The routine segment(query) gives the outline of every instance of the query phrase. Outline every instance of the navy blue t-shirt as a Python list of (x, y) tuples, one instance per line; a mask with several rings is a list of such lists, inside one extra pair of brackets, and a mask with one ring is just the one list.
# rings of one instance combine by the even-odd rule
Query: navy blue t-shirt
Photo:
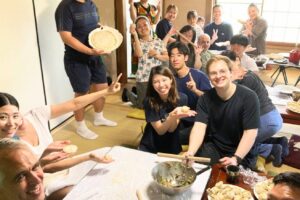
[(168, 20), (164, 18), (163, 20), (162, 18), (161, 22), (160, 20), (156, 27), (156, 34), (158, 37), (158, 39), (159, 37), (162, 41), (164, 38), (170, 30), (172, 26), (172, 25)]
[(223, 22), (222, 23), (218, 25), (213, 22), (205, 26), (204, 31), (207, 34), (212, 38), (213, 32), (213, 30), (218, 30), (217, 36), (218, 34), (218, 39), (211, 45), (209, 49), (212, 50), (226, 50), (226, 46), (222, 46), (220, 47), (216, 45), (216, 43), (221, 42), (230, 41), (233, 35), (233, 32), (232, 27), (229, 23)]
[(200, 96), (197, 105), (197, 113), (195, 121), (200, 122), (207, 124), (206, 134), (206, 138), (209, 138), (211, 142), (213, 142), (223, 154), (232, 155), (234, 154), (243, 135), (244, 130), (255, 129), (259, 128), (260, 120), (259, 103), (257, 95), (253, 91), (246, 87), (237, 84), (236, 90), (232, 97), (225, 101), (220, 98), (217, 94), (214, 88), (209, 91), (207, 91), (204, 95)]
[[(178, 91), (185, 94), (188, 98), (188, 106), (193, 110), (195, 110), (197, 105), (198, 97), (196, 94), (189, 89), (188, 89), (186, 84), (189, 80), (190, 82), (190, 77), (188, 73), (185, 77), (179, 78), (176, 74), (175, 77)], [(205, 73), (197, 69), (190, 68), (189, 72), (190, 72), (195, 82), (196, 86), (197, 89), (202, 91), (205, 92), (211, 89), (211, 87), (210, 82)]]
[[(175, 107), (169, 103), (162, 104), (158, 112), (151, 106), (149, 100), (145, 99), (144, 103), (144, 107), (147, 124), (145, 130), (144, 134), (141, 140), (140, 147), (141, 150), (153, 153), (161, 152), (168, 153), (172, 153), (176, 154), (180, 153), (182, 149), (179, 139), (179, 124), (174, 132), (167, 132), (163, 135), (159, 135), (152, 126), (151, 122), (161, 121), (162, 122), (166, 119), (169, 113), (175, 109)], [(179, 93), (179, 99), (177, 103), (177, 107), (182, 106), (187, 104), (187, 98), (185, 94)]]
[[(56, 9), (55, 16), (57, 31), (64, 31), (71, 32), (73, 37), (77, 39), (85, 45), (90, 47), (88, 43), (88, 36), (91, 31), (98, 27), (99, 18), (97, 9), (95, 5), (91, 0), (87, 0), (83, 3), (79, 2), (75, 0), (63, 0)], [(82, 53), (65, 44), (65, 55), (73, 59), (80, 61), (87, 61), (90, 57), (90, 56)]]

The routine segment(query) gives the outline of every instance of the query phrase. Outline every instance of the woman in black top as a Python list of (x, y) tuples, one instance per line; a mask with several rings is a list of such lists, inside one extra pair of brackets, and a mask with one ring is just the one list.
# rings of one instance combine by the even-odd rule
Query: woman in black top
[(146, 96), (144, 103), (144, 107), (147, 124), (139, 148), (140, 150), (154, 153), (161, 152), (178, 154), (182, 149), (179, 140), (179, 127), (180, 119), (184, 117), (194, 116), (196, 111), (186, 110), (181, 106), (187, 105), (187, 97), (183, 94), (177, 92), (175, 79), (171, 71), (168, 67), (158, 66), (151, 69)]

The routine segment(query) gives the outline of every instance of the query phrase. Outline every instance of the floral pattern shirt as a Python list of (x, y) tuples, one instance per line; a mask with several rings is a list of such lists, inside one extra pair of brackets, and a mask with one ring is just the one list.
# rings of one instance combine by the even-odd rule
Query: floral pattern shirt
[(159, 39), (157, 38), (150, 41), (146, 41), (140, 40), (141, 48), (142, 48), (143, 56), (138, 59), (138, 68), (136, 74), (136, 81), (139, 82), (148, 82), (149, 77), (152, 66), (153, 67), (161, 65), (162, 63), (161, 61), (153, 57), (148, 56), (148, 53), (150, 49), (154, 49), (155, 50), (160, 54), (166, 51), (166, 49), (163, 42)]

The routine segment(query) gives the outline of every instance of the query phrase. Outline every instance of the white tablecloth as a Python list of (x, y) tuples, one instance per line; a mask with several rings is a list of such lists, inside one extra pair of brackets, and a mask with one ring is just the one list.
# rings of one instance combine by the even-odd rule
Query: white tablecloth
[[(152, 199), (169, 199), (180, 200), (178, 199), (186, 200), (188, 199), (197, 200), (201, 199), (204, 190), (210, 176), (211, 170), (209, 170), (200, 175), (198, 175), (196, 180), (189, 190), (180, 195), (170, 196), (165, 194), (157, 187), (153, 181), (151, 174), (152, 169), (158, 162), (170, 160), (174, 160), (174, 159), (158, 157), (154, 154), (144, 152), (123, 147), (117, 146), (110, 150), (109, 154), (115, 161), (108, 164), (99, 163), (81, 180), (65, 198), (64, 200), (123, 200), (137, 200), (137, 192), (141, 195), (143, 200)], [(206, 166), (199, 164), (194, 164), (193, 168), (197, 171)], [(104, 154), (103, 149), (99, 149), (98, 152)], [(108, 151), (106, 147), (104, 151)]]

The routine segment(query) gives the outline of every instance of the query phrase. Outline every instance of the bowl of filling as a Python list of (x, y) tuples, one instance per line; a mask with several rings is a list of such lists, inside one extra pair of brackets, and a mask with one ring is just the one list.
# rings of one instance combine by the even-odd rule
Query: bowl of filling
[(156, 165), (152, 170), (152, 176), (154, 180), (154, 181), (163, 192), (172, 195), (182, 193), (190, 188), (195, 181), (197, 175), (195, 170), (191, 167), (186, 166), (184, 163), (177, 161), (165, 161), (167, 162), (162, 162)]

